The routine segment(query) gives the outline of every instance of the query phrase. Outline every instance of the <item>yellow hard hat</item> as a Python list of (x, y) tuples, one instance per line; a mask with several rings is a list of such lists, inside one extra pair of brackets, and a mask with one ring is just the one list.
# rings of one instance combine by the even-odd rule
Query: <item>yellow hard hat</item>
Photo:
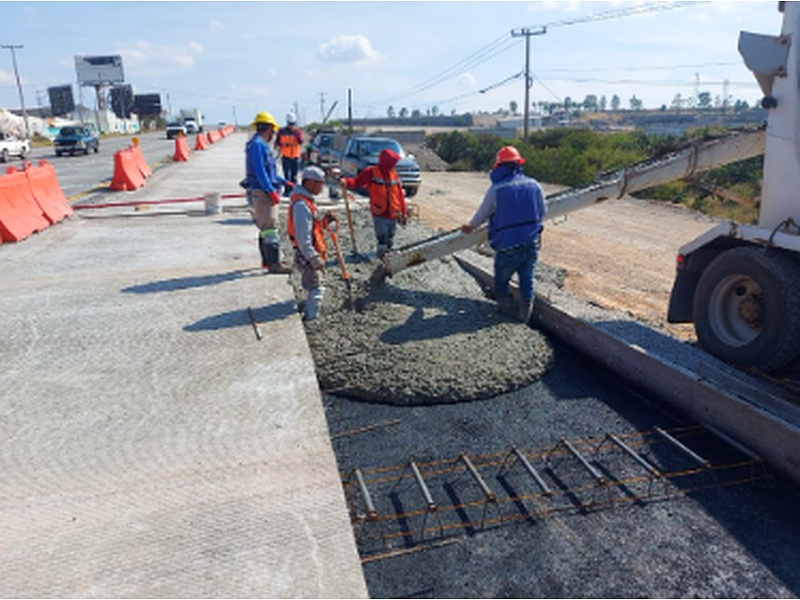
[(278, 125), (273, 116), (269, 112), (264, 111), (257, 113), (252, 124), (253, 127), (255, 127), (259, 124), (267, 124), (272, 126), (277, 129)]

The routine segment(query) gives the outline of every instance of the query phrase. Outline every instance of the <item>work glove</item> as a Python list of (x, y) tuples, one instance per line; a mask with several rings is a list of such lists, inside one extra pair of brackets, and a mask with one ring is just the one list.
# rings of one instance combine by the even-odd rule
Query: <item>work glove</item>
[(280, 196), (277, 191), (271, 191), (273, 192), (268, 192), (268, 195), (271, 201), (272, 205), (276, 205), (280, 203)]
[(286, 181), (284, 184), (285, 188), (290, 191), (294, 189), (295, 185), (295, 183), (291, 181)]
[(336, 214), (328, 210), (323, 217), (323, 227), (329, 230), (336, 232), (338, 231), (338, 218)]
[(405, 215), (400, 215), (397, 220), (398, 222), (401, 226), (405, 226), (407, 223), (407, 216)]
[(473, 232), (475, 230), (469, 224), (465, 224), (461, 226), (461, 232), (465, 234), (469, 234)]

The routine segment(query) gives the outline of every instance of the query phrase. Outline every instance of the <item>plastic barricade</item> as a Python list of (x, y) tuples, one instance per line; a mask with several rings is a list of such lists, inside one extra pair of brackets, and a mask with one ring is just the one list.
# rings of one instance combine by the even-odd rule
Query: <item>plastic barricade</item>
[(108, 189), (116, 191), (126, 191), (139, 189), (145, 185), (145, 178), (141, 171), (132, 147), (117, 151), (114, 155), (114, 174)]
[(58, 181), (55, 167), (44, 160), (40, 160), (38, 166), (28, 167), (25, 171), (34, 198), (40, 207), (44, 215), (51, 224), (58, 222), (69, 216), (74, 212), (62, 190)]
[(34, 232), (47, 228), (50, 224), (35, 199), (27, 174), (12, 167), (8, 167), (5, 174), (0, 175), (0, 234), (4, 242), (14, 242), (22, 240)]
[(188, 161), (190, 153), (188, 142), (185, 136), (180, 135), (176, 138), (175, 147), (175, 152), (173, 157), (173, 161)]
[(141, 174), (145, 179), (149, 178), (153, 173), (151, 169), (147, 163), (141, 148), (137, 143), (132, 146), (132, 152), (134, 161), (138, 167)]
[(208, 148), (209, 144), (208, 139), (205, 133), (197, 133), (196, 139), (195, 150), (204, 150)]

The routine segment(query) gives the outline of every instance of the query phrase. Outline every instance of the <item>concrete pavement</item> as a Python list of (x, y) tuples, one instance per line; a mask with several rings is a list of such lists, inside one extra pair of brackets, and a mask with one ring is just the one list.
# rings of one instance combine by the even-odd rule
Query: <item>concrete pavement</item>
[[(81, 210), (73, 217), (15, 244), (0, 244), (0, 471), (0, 597), (368, 597), (323, 411), (312, 360), (287, 277), (261, 274), (255, 231), (242, 198), (222, 200), (223, 214), (206, 214), (204, 202)], [(199, 197), (207, 193), (237, 194), (243, 171), (245, 134), (234, 134), (181, 162), (159, 169), (139, 191), (98, 194), (80, 202), (142, 202)], [(259, 340), (250, 316), (258, 322)]]

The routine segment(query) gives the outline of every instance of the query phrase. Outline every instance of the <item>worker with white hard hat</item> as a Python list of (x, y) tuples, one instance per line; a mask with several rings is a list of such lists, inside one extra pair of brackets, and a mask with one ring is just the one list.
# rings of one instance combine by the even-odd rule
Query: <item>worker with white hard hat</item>
[[(299, 168), (303, 142), (303, 136), (302, 132), (296, 125), (296, 115), (291, 112), (286, 115), (286, 126), (279, 130), (275, 138), (275, 148), (279, 151), (282, 158), (282, 162), (283, 174), (286, 180), (296, 184)], [(288, 196), (288, 191), (284, 194)]]
[(301, 172), (301, 184), (294, 188), (288, 213), (288, 234), (295, 251), (294, 265), (300, 273), (302, 287), (307, 293), (306, 300), (300, 304), (303, 321), (312, 321), (318, 317), (324, 293), (322, 272), (327, 258), (327, 247), (323, 231), (332, 217), (330, 212), (320, 216), (315, 198), (324, 188), (325, 173), (318, 166), (308, 166)]

